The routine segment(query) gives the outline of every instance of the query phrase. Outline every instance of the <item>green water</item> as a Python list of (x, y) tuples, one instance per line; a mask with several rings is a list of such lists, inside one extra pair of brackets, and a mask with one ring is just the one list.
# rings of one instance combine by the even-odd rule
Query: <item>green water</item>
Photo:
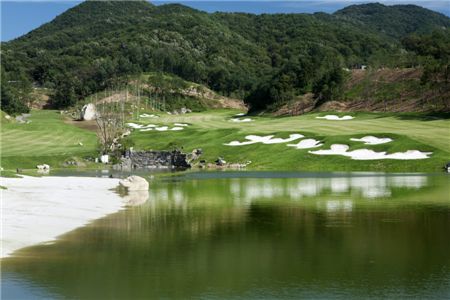
[(450, 177), (441, 175), (334, 175), (290, 173), (202, 173), (152, 182), (149, 201), (139, 206), (131, 207), (67, 234), (54, 243), (27, 248), (2, 262), (2, 299), (51, 298), (90, 299), (133, 299), (172, 298), (217, 299), (331, 298), (450, 298)]

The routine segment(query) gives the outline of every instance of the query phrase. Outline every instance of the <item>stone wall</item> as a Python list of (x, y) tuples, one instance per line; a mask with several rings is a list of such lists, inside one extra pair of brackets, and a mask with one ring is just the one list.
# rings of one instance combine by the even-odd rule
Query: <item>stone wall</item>
[(185, 169), (190, 168), (190, 164), (187, 161), (187, 156), (188, 155), (176, 150), (174, 151), (128, 151), (122, 159), (122, 163), (116, 166), (115, 168), (124, 170), (129, 169), (143, 169), (164, 168), (181, 169)]

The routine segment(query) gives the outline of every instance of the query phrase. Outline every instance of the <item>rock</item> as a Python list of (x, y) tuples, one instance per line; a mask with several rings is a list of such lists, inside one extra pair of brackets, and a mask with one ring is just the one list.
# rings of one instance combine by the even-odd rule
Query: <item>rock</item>
[(37, 171), (38, 173), (43, 174), (48, 174), (50, 170), (50, 166), (46, 164), (41, 164), (43, 165), (38, 165), (36, 166), (38, 170)]
[[(134, 151), (130, 149), (130, 150), (126, 152), (125, 157), (126, 158), (130, 159), (131, 163), (130, 164), (132, 169), (142, 169), (165, 168), (182, 169), (186, 169), (191, 167), (187, 159), (187, 155), (177, 150), (171, 151)], [(124, 163), (124, 159), (122, 159), (122, 165), (125, 165), (124, 167), (128, 167), (128, 161), (126, 161), (126, 165)]]
[(125, 188), (129, 191), (145, 191), (149, 189), (149, 184), (146, 179), (143, 178), (139, 176), (133, 175), (119, 181), (119, 186), (123, 188)]
[(81, 110), (81, 112), (80, 119), (86, 121), (95, 120), (97, 114), (95, 105), (91, 103), (84, 105)]
[(107, 155), (101, 155), (100, 157), (100, 161), (105, 164), (107, 164), (109, 161), (109, 155), (105, 154)]
[(220, 157), (215, 161), (216, 165), (221, 166), (225, 165), (227, 162), (221, 157)]
[(41, 164), (43, 165), (38, 165), (36, 166), (38, 170), (50, 170), (50, 166), (46, 164)]

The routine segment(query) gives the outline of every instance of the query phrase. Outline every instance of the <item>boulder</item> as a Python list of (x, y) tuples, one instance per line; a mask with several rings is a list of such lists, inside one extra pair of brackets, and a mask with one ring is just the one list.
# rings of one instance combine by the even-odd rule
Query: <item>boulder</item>
[(149, 184), (146, 179), (143, 178), (139, 176), (133, 175), (119, 181), (119, 186), (123, 188), (125, 188), (129, 191), (144, 191), (149, 189)]
[(95, 120), (97, 114), (95, 105), (91, 103), (84, 105), (81, 110), (81, 112), (80, 119), (86, 121)]
[(100, 160), (102, 163), (107, 164), (109, 161), (109, 155), (105, 154), (107, 155), (101, 155)]
[(41, 164), (43, 165), (38, 165), (36, 166), (38, 170), (50, 170), (50, 166), (46, 164)]
[(48, 174), (50, 170), (50, 166), (46, 164), (41, 164), (43, 165), (38, 165), (36, 166), (38, 170), (36, 171), (40, 174)]

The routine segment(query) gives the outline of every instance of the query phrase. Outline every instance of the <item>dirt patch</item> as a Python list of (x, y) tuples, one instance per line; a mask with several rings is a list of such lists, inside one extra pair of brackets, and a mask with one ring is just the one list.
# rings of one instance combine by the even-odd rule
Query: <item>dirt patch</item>
[(69, 118), (65, 118), (64, 121), (64, 123), (75, 126), (79, 128), (95, 132), (97, 131), (97, 124), (95, 120), (89, 121), (82, 121), (74, 120)]

